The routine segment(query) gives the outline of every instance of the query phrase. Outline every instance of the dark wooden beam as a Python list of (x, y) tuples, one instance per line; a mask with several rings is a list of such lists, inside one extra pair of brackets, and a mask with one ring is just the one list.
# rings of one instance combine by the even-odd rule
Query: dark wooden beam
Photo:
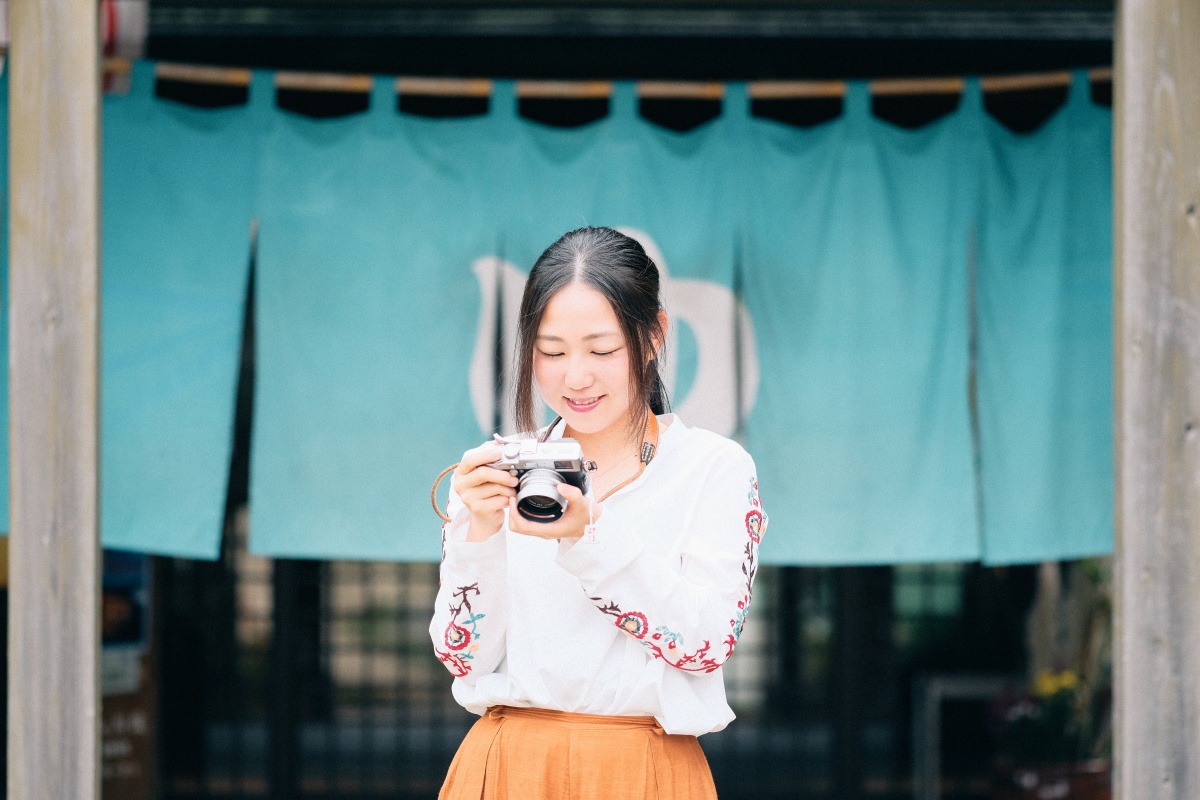
[(578, 2), (531, 5), (520, 3), (305, 2), (277, 3), (204, 2), (200, 0), (158, 0), (150, 8), (150, 36), (479, 37), (780, 38), (952, 40), (1111, 41), (1113, 18), (1111, 3), (905, 3), (901, 2), (841, 4), (728, 2), (718, 6), (704, 3), (608, 4)]

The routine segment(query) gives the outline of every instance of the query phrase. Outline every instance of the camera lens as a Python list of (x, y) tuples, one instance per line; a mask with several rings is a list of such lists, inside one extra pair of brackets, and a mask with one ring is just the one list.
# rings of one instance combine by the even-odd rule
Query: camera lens
[(517, 498), (517, 510), (527, 520), (538, 522), (551, 522), (560, 518), (566, 510), (566, 501), (557, 490), (557, 484), (563, 482), (561, 474), (554, 470), (543, 468), (536, 468), (525, 473), (520, 477)]

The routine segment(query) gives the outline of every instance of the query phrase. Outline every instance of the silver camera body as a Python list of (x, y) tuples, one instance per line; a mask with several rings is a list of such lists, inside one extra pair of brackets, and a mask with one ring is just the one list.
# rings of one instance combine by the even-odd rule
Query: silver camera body
[(517, 510), (525, 519), (536, 522), (551, 522), (563, 517), (568, 503), (556, 489), (558, 483), (568, 483), (586, 494), (590, 486), (588, 472), (595, 469), (595, 464), (584, 459), (582, 448), (576, 440), (570, 438), (552, 439), (540, 443), (536, 438), (518, 439), (503, 439), (496, 437), (502, 451), (501, 458), (488, 466), (507, 471), (518, 478)]

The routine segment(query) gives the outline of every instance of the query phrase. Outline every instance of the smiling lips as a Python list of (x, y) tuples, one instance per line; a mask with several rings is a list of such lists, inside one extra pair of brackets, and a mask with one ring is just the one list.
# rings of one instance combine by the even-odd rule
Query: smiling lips
[(575, 399), (569, 398), (564, 398), (569, 408), (573, 411), (581, 413), (585, 413), (595, 408), (601, 400), (603, 396)]

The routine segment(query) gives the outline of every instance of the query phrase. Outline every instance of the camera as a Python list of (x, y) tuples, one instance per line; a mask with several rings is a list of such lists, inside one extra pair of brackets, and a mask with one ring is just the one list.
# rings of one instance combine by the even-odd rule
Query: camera
[(584, 459), (582, 448), (576, 440), (570, 438), (552, 439), (542, 442), (532, 438), (507, 440), (496, 437), (502, 452), (501, 458), (488, 466), (507, 471), (518, 477), (517, 510), (525, 519), (536, 522), (552, 522), (562, 517), (568, 503), (556, 489), (558, 483), (568, 483), (586, 494), (589, 489), (588, 471), (595, 469), (595, 464)]

